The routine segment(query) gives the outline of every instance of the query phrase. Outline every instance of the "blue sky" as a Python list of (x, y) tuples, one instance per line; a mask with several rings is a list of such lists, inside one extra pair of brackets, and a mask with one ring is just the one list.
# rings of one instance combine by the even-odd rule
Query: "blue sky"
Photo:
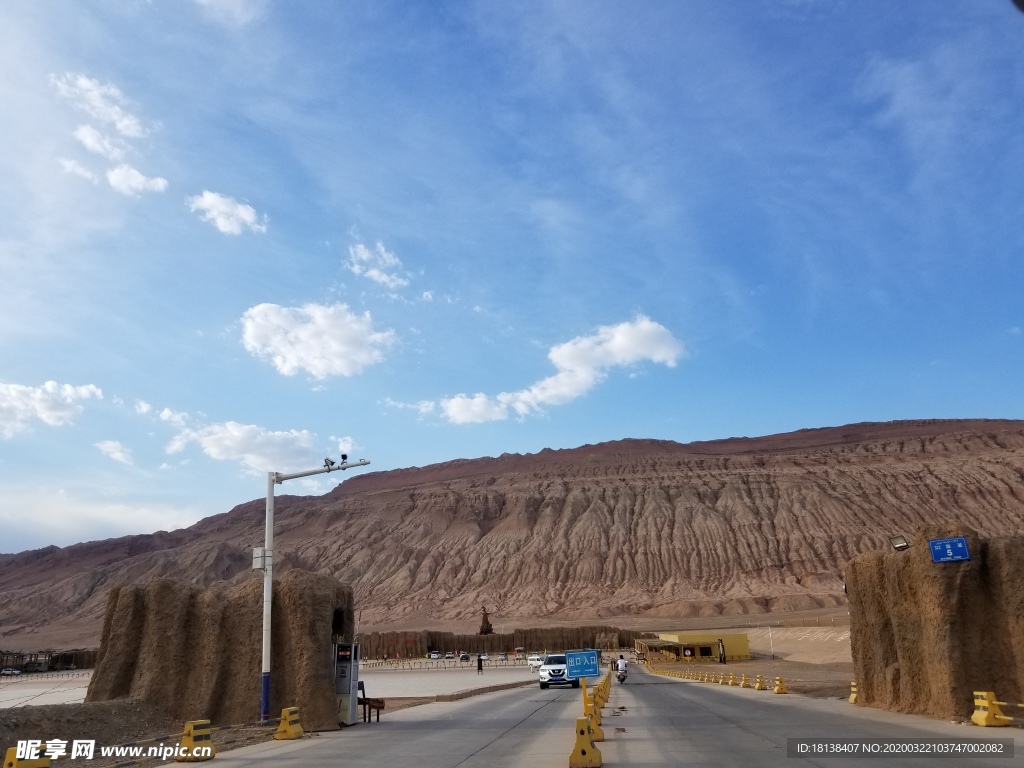
[[(947, 0), (941, 4), (838, 0), (713, 2), (325, 3), (308, 0), (7, 0), (0, 10), (0, 473), (0, 552), (179, 527), (264, 494), (266, 472), (307, 470), (343, 450), (380, 470), (633, 437), (693, 441), (867, 421), (919, 418), (1024, 418), (1024, 55), (1024, 17), (1009, 0)], [(279, 486), (279, 493), (323, 493), (344, 478), (335, 474)]]

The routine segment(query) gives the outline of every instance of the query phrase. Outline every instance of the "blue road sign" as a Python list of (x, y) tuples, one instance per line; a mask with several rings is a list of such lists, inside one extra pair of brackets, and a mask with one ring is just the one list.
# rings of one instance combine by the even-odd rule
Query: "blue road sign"
[(955, 537), (945, 539), (929, 540), (930, 549), (933, 562), (937, 563), (969, 560), (970, 558), (965, 537)]
[(576, 679), (595, 676), (599, 675), (599, 669), (598, 652), (595, 650), (586, 650), (584, 651), (570, 651), (566, 653), (567, 675), (568, 679)]

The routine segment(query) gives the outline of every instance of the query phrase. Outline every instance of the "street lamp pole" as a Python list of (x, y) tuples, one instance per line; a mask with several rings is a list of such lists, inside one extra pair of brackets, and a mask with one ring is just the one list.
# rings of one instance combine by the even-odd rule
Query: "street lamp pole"
[(325, 459), (323, 467), (312, 470), (289, 474), (283, 474), (276, 472), (268, 472), (267, 483), (265, 535), (265, 547), (254, 549), (253, 568), (263, 570), (264, 574), (263, 605), (261, 698), (260, 717), (263, 722), (270, 720), (270, 690), (273, 564), (274, 510), (274, 486), (288, 480), (370, 464), (368, 460), (361, 459), (355, 462), (349, 463), (346, 455), (342, 453), (340, 465), (329, 459)]

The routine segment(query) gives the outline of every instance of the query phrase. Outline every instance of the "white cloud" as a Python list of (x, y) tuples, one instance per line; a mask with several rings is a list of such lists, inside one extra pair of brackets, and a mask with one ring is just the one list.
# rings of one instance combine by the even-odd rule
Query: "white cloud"
[(351, 436), (347, 436), (339, 438), (332, 437), (331, 439), (337, 441), (337, 448), (339, 453), (349, 454), (355, 447), (355, 442)]
[(145, 132), (138, 118), (124, 109), (127, 100), (119, 89), (111, 84), (103, 84), (84, 75), (66, 72), (61, 78), (51, 74), (50, 79), (59, 94), (98, 120), (112, 124), (120, 135), (137, 138), (143, 136)]
[(94, 385), (75, 386), (66, 384), (60, 385), (53, 381), (48, 381), (39, 387), (0, 383), (0, 431), (6, 439), (18, 433), (29, 429), (32, 421), (37, 420), (52, 426), (59, 426), (71, 423), (73, 417), (82, 412), (83, 408), (80, 402), (91, 398), (102, 399), (102, 391)]
[(450, 422), (455, 424), (478, 423), (505, 419), (508, 415), (507, 405), (494, 401), (481, 392), (471, 397), (463, 394), (457, 395), (452, 398), (441, 400), (441, 407), (446, 417)]
[(129, 465), (133, 464), (132, 454), (130, 449), (122, 445), (119, 441), (109, 440), (96, 443), (94, 444), (103, 454), (116, 461)]
[(666, 328), (644, 316), (639, 316), (632, 321), (599, 328), (593, 335), (576, 338), (551, 348), (548, 355), (558, 372), (522, 390), (501, 393), (493, 398), (481, 393), (471, 396), (461, 394), (439, 401), (444, 415), (452, 424), (477, 423), (506, 419), (511, 411), (520, 416), (540, 411), (546, 406), (565, 404), (583, 395), (606, 378), (608, 369), (649, 361), (673, 367), (685, 353), (684, 347)]
[(421, 415), (426, 415), (433, 412), (436, 407), (436, 403), (428, 400), (424, 400), (414, 403), (407, 403), (394, 400), (390, 398), (385, 398), (383, 402), (389, 407), (397, 409), (408, 410), (415, 410)]
[(433, 291), (424, 291), (422, 295), (422, 300), (428, 302), (433, 302)]
[(163, 192), (168, 186), (167, 180), (161, 177), (153, 178), (146, 177), (140, 172), (128, 164), (123, 164), (107, 171), (106, 177), (111, 186), (118, 192), (127, 196), (138, 196), (143, 192)]
[(378, 241), (373, 251), (361, 243), (349, 247), (349, 259), (346, 265), (350, 271), (359, 276), (365, 277), (392, 290), (409, 285), (409, 280), (401, 275), (402, 262), (392, 253), (386, 250), (382, 242)]
[(120, 161), (124, 156), (124, 143), (110, 138), (91, 126), (87, 125), (81, 125), (72, 134), (87, 150), (113, 161)]
[(280, 373), (291, 376), (303, 370), (318, 379), (336, 375), (351, 376), (384, 359), (383, 350), (394, 342), (394, 331), (374, 331), (370, 313), (354, 314), (345, 304), (325, 305), (310, 304), (295, 308), (266, 303), (251, 307), (243, 316), (243, 343), (247, 351), (259, 358), (269, 360)]
[(141, 400), (137, 400), (135, 405), (135, 409), (136, 413), (142, 415), (150, 413), (152, 409), (151, 405), (145, 401)]
[(161, 420), (183, 428), (188, 420), (188, 414), (184, 412), (178, 412), (166, 407), (157, 415)]
[(63, 158), (58, 158), (58, 162), (61, 166), (64, 172), (79, 176), (95, 183), (99, 183), (96, 175), (75, 160)]
[(190, 443), (197, 443), (205, 454), (214, 459), (240, 462), (245, 468), (254, 472), (281, 471), (299, 469), (315, 460), (315, 435), (307, 430), (270, 431), (258, 426), (229, 421), (204, 427), (195, 430), (185, 429), (171, 440), (166, 449), (169, 454), (179, 453)]
[(267, 216), (260, 217), (254, 208), (231, 197), (207, 190), (200, 195), (187, 198), (186, 202), (192, 212), (200, 211), (202, 220), (212, 223), (223, 234), (240, 235), (245, 226), (254, 232), (262, 233), (267, 231)]
[(262, 15), (265, 4), (263, 0), (194, 0), (195, 4), (199, 6), (207, 17), (226, 25), (237, 27), (244, 26)]

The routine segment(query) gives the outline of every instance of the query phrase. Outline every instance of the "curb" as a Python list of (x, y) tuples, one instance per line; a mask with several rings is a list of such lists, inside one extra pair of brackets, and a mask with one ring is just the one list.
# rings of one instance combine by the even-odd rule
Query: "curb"
[(450, 702), (459, 700), (482, 694), (524, 687), (536, 684), (536, 680), (523, 680), (510, 683), (489, 686), (480, 688), (465, 690), (450, 694), (441, 694), (434, 697), (434, 702)]

